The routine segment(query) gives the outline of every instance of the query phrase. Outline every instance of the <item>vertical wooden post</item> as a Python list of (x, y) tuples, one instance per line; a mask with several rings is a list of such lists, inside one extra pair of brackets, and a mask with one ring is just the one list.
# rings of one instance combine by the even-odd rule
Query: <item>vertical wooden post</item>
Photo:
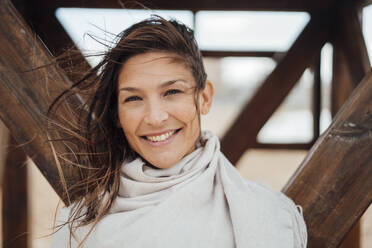
[(27, 184), (27, 174), (26, 157), (22, 148), (17, 146), (14, 140), (11, 137), (9, 144), (8, 151), (5, 162), (3, 184), (3, 193), (2, 197), (3, 205), (2, 213), (3, 233), (3, 248), (28, 248), (28, 239), (29, 235), (28, 230), (28, 215)]
[(313, 123), (313, 142), (315, 142), (318, 138), (320, 134), (320, 124), (321, 104), (321, 78), (320, 74), (321, 68), (321, 56), (319, 52), (319, 56), (315, 63), (313, 67), (314, 74), (313, 89), (312, 99), (313, 99), (312, 105)]
[(352, 82), (350, 73), (347, 65), (346, 58), (340, 46), (337, 42), (333, 42), (333, 75), (332, 80), (331, 103), (331, 108), (332, 116), (335, 116), (336, 114), (345, 102), (348, 97), (351, 93), (354, 87)]

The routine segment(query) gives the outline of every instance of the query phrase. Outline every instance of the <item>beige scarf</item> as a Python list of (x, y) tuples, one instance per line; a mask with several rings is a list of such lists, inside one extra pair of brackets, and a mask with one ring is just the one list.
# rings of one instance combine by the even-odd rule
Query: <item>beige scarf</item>
[[(84, 247), (95, 248), (114, 248), (118, 247), (139, 248), (189, 248), (200, 247), (227, 248), (231, 247), (246, 248), (290, 248), (294, 247), (302, 248), (306, 247), (307, 239), (306, 227), (301, 213), (291, 200), (281, 193), (272, 191), (266, 187), (243, 179), (237, 171), (220, 151), (219, 139), (210, 132), (202, 132), (201, 141), (196, 150), (168, 169), (156, 169), (148, 167), (140, 158), (122, 165), (121, 185), (119, 194), (112, 207), (109, 214), (98, 223), (86, 242)], [(69, 231), (66, 226), (54, 235), (51, 247), (68, 247)], [(69, 207), (61, 210), (59, 219), (60, 223), (66, 222), (69, 212)], [(75, 234), (78, 240), (83, 237), (89, 229), (89, 226), (78, 229)], [(73, 241), (73, 248), (78, 243)]]

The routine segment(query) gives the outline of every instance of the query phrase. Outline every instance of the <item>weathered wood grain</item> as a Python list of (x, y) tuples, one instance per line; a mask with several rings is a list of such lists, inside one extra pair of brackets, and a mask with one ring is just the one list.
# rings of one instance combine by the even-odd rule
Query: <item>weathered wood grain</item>
[[(358, 16), (358, 9), (356, 5), (345, 4), (347, 5), (340, 5), (338, 10), (334, 19), (332, 43), (333, 43), (333, 76), (332, 83), (331, 106), (331, 112), (333, 117), (337, 113), (355, 88), (368, 71), (370, 67), (369, 59)], [(360, 247), (360, 224), (358, 221), (345, 238), (340, 247), (345, 248), (356, 248)]]
[[(51, 101), (64, 89), (69, 85), (67, 78), (62, 74), (53, 61), (48, 51), (43, 45), (41, 41), (31, 31), (8, 0), (2, 0), (0, 4), (0, 113), (0, 117), (14, 138), (17, 144), (23, 145), (23, 149), (27, 154), (35, 163), (49, 182), (59, 195), (63, 198), (63, 192), (53, 154), (46, 132), (46, 112)], [(68, 182), (74, 178), (74, 171), (72, 168), (65, 171)], [(56, 150), (63, 151), (64, 148), (56, 146)], [(38, 67), (47, 65), (52, 64), (41, 69), (35, 69)]]
[[(331, 97), (331, 113), (333, 118), (341, 108), (351, 94), (357, 84), (352, 83), (350, 72), (350, 69), (347, 62), (343, 51), (337, 42), (333, 41), (333, 69)], [(360, 223), (357, 223), (349, 233), (341, 244), (340, 248), (360, 248)]]
[(286, 194), (303, 207), (304, 216), (307, 223), (309, 238), (309, 248), (316, 247), (325, 247), (330, 248), (337, 247), (345, 236), (372, 202), (372, 74), (371, 70), (354, 91), (352, 95), (336, 116), (331, 126), (316, 142), (298, 169), (283, 189)]
[[(341, 108), (351, 94), (354, 89), (356, 84), (352, 82), (352, 78), (350, 74), (350, 66), (349, 68), (344, 53), (340, 45), (337, 41), (333, 41), (333, 66), (331, 98), (331, 113), (333, 118)], [(353, 228), (347, 235), (340, 246), (340, 248), (360, 248), (360, 223), (357, 223)]]
[(250, 101), (244, 106), (242, 111), (222, 139), (221, 144), (222, 150), (232, 163), (236, 163), (245, 150), (252, 146), (255, 143), (257, 134), (266, 122), (279, 106), (299, 79), (306, 68), (311, 65), (319, 54), (321, 48), (328, 38), (328, 25), (327, 18), (322, 15), (317, 15), (312, 17), (307, 25), (287, 53), (257, 91)]
[[(340, 5), (335, 18), (335, 22), (333, 28), (333, 38), (334, 52), (333, 67), (332, 98), (331, 96), (332, 107), (331, 111), (334, 116), (345, 102), (351, 93), (370, 68), (370, 64), (366, 45), (363, 37), (362, 30), (359, 19), (358, 5), (349, 3), (348, 4)], [(341, 246), (343, 248), (356, 248), (360, 247), (360, 223), (357, 223), (351, 232), (346, 237)]]
[[(73, 42), (71, 38), (58, 20), (55, 13), (57, 9), (55, 8), (51, 8), (37, 1), (19, 0), (13, 0), (12, 2), (26, 23), (32, 27), (32, 31), (39, 36), (54, 58), (58, 58), (57, 62), (60, 68), (64, 69), (64, 73), (71, 81), (76, 82), (81, 78), (82, 74), (90, 69), (90, 66)], [(78, 68), (82, 70), (75, 70), (71, 71), (71, 64), (73, 64), (75, 68)], [(51, 3), (55, 1), (47, 1)]]

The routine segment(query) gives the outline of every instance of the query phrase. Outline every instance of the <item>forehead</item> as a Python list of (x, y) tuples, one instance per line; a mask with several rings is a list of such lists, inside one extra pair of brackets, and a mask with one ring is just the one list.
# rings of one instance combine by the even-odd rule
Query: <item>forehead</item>
[(124, 84), (131, 84), (142, 83), (145, 81), (151, 80), (153, 83), (157, 81), (171, 80), (177, 78), (182, 78), (189, 81), (194, 81), (192, 74), (190, 70), (185, 64), (182, 60), (179, 55), (173, 53), (163, 52), (150, 52), (142, 54), (136, 55), (128, 59), (122, 66), (119, 73), (118, 82), (119, 85)]

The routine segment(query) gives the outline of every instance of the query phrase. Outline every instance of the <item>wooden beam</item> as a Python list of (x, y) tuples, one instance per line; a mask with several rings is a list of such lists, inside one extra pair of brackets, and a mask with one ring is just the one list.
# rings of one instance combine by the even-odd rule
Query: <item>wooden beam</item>
[(46, 0), (36, 0), (32, 1), (22, 0), (12, 0), (14, 4), (26, 20), (46, 44), (51, 51), (53, 55), (57, 55), (73, 44), (61, 25), (55, 17), (55, 11), (60, 7), (85, 8), (113, 8), (117, 9), (124, 8), (134, 8), (141, 9), (145, 6), (151, 9), (163, 9), (190, 10), (194, 12), (201, 10), (249, 10), (274, 11), (272, 10), (281, 11), (285, 10), (292, 11), (317, 11), (326, 9), (326, 7), (336, 0), (317, 0), (313, 1), (283, 0), (265, 0), (255, 1), (235, 0), (228, 2), (224, 0), (208, 0), (196, 1), (198, 0), (184, 1), (154, 0), (142, 0), (138, 1), (124, 0), (120, 1), (114, 0), (101, 1), (97, 0), (86, 1), (64, 0), (56, 0), (52, 1)]
[(216, 51), (212, 50), (201, 50), (202, 55), (205, 57), (272, 57), (276, 56), (280, 57), (284, 56), (285, 52), (265, 51), (236, 51), (220, 50)]
[(6, 157), (8, 143), (9, 137), (9, 133), (7, 129), (1, 120), (0, 121), (0, 187), (2, 186), (4, 170)]
[[(54, 152), (49, 144), (46, 132), (46, 112), (50, 103), (58, 94), (69, 86), (67, 78), (62, 74), (53, 61), (48, 51), (25, 23), (11, 3), (7, 0), (2, 0), (0, 4), (0, 111), (0, 117), (10, 132), (17, 143), (21, 145), (28, 156), (32, 159), (49, 182), (59, 195), (66, 201), (53, 154)], [(65, 174), (67, 178), (67, 182), (74, 181), (76, 174), (75, 170), (65, 168)], [(58, 151), (63, 152), (64, 148), (57, 145), (54, 148)], [(40, 69), (35, 69), (41, 66), (45, 66)]]
[(255, 143), (257, 134), (266, 122), (279, 106), (299, 79), (306, 68), (314, 62), (315, 58), (319, 55), (319, 51), (326, 41), (328, 37), (328, 24), (326, 16), (318, 14), (312, 17), (307, 25), (287, 53), (273, 71), (266, 79), (262, 85), (244, 108), (238, 117), (222, 139), (221, 147), (226, 156), (231, 160), (233, 164), (239, 159), (243, 152)]
[(351, 83), (355, 86), (362, 80), (371, 67), (366, 46), (363, 35), (361, 25), (359, 19), (359, 12), (358, 5), (351, 3), (347, 2), (347, 3), (339, 5), (333, 25), (333, 43), (338, 43), (336, 44), (343, 53), (345, 57), (345, 62), (350, 74)]
[[(47, 8), (46, 6), (34, 1), (20, 0), (13, 0), (15, 6), (28, 23), (34, 27), (33, 29), (43, 41), (54, 56), (58, 56), (68, 49), (74, 48), (77, 52), (78, 50), (69, 36), (57, 19), (55, 15), (55, 6)], [(266, 51), (235, 51), (221, 50), (217, 51), (207, 50), (202, 50), (202, 55), (206, 57), (224, 57), (228, 56), (243, 57), (247, 56), (250, 57), (272, 57), (275, 61), (284, 56), (284, 52)], [(73, 65), (80, 64), (87, 72), (89, 66), (82, 55), (78, 56), (75, 53)], [(64, 71), (72, 81), (76, 81), (78, 79), (75, 75), (70, 75), (68, 70)], [(66, 68), (64, 64), (58, 63), (62, 68)], [(36, 4), (41, 4), (40, 8), (35, 8)], [(73, 2), (73, 4), (77, 4), (79, 2)]]
[(331, 112), (332, 116), (335, 116), (350, 95), (354, 88), (351, 77), (350, 72), (350, 68), (348, 67), (348, 63), (344, 54), (344, 52), (341, 48), (340, 44), (334, 40), (333, 45), (333, 68), (332, 79), (331, 102)]
[(74, 43), (66, 32), (61, 24), (57, 19), (55, 15), (56, 9), (50, 8), (49, 9), (47, 5), (43, 5), (37, 1), (17, 0), (13, 0), (12, 2), (24, 20), (31, 26), (33, 31), (37, 34), (46, 45), (51, 53), (56, 56), (62, 53), (67, 49), (72, 47)]
[(371, 155), (372, 147), (372, 71), (370, 71), (360, 84), (354, 91), (352, 95), (336, 116), (330, 127), (316, 142), (298, 169), (284, 188), (283, 191), (297, 203), (302, 206), (308, 229), (308, 248), (321, 247), (333, 248), (338, 247), (344, 237), (372, 202), (372, 159)]
[(341, 244), (338, 248), (360, 248), (361, 246), (361, 221), (357, 221), (359, 222), (355, 223), (351, 230), (349, 231), (343, 240)]
[[(358, 5), (345, 4), (339, 6), (333, 26), (333, 79), (332, 83), (331, 108), (332, 116), (335, 116), (350, 95), (353, 90), (368, 71), (370, 67), (368, 55), (362, 32), (361, 26), (358, 15)], [(341, 248), (356, 248), (360, 247), (360, 223), (358, 222), (345, 238), (340, 247)]]
[(258, 143), (253, 144), (251, 148), (258, 149), (267, 149), (292, 150), (308, 150), (311, 148), (312, 144), (313, 143), (306, 144), (308, 143), (287, 143), (289, 144), (283, 143), (262, 143), (256, 142)]
[[(331, 113), (333, 117), (335, 116), (347, 99), (351, 94), (356, 85), (354, 76), (354, 81), (352, 78), (350, 65), (346, 58), (345, 53), (342, 49), (342, 45), (338, 42), (334, 42), (333, 57), (333, 72), (331, 98)], [(346, 236), (339, 248), (359, 248), (361, 244), (360, 243), (360, 238), (361, 234), (360, 229), (361, 223), (359, 222), (354, 225), (354, 226), (350, 232)]]
[(329, 3), (334, 2), (333, 0), (316, 0), (310, 1), (288, 0), (261, 0), (257, 1), (237, 0), (232, 0), (228, 1), (222, 0), (198, 0), (180, 1), (158, 0), (137, 0), (139, 1), (123, 0), (119, 1), (115, 0), (107, 0), (103, 1), (97, 0), (84, 1), (68, 0), (56, 0), (52, 1), (46, 0), (39, 0), (33, 1), (35, 8), (48, 9), (55, 9), (59, 7), (90, 8), (129, 8), (142, 9), (144, 6), (150, 9), (164, 9), (187, 10), (197, 11), (200, 10), (256, 10), (260, 11), (264, 10), (271, 11), (308, 11), (319, 10), (327, 8)]
[[(80, 71), (89, 71), (90, 66), (65, 30), (55, 16), (56, 9), (47, 8), (46, 6), (35, 7), (38, 3), (34, 1), (20, 0), (14, 0), (12, 1), (22, 17), (32, 28), (32, 29), (40, 38), (54, 57), (58, 58), (58, 65), (63, 69), (65, 73), (71, 81), (75, 82), (79, 80), (82, 74), (71, 72), (70, 64), (73, 64), (81, 69)], [(73, 51), (68, 53), (65, 51)]]
[(339, 7), (339, 11), (332, 26), (333, 61), (332, 97), (331, 103), (332, 107), (332, 115), (334, 116), (344, 103), (354, 89), (370, 68), (370, 64), (368, 54), (363, 36), (356, 6), (351, 6), (347, 5)]
[(319, 138), (320, 132), (320, 125), (321, 105), (321, 75), (321, 56), (319, 51), (319, 55), (315, 62), (313, 66), (314, 78), (313, 84), (312, 103), (313, 126), (313, 140), (315, 143), (315, 140)]
[(6, 156), (2, 189), (2, 223), (3, 227), (2, 240), (2, 247), (11, 248), (27, 248), (29, 235), (28, 228), (28, 204), (27, 187), (28, 189), (27, 180), (27, 168), (26, 164), (27, 158), (22, 148), (17, 145), (13, 139), (10, 139), (8, 147), (8, 152)]
[(360, 1), (362, 2), (362, 7), (365, 7), (372, 4), (372, 0), (364, 0)]

